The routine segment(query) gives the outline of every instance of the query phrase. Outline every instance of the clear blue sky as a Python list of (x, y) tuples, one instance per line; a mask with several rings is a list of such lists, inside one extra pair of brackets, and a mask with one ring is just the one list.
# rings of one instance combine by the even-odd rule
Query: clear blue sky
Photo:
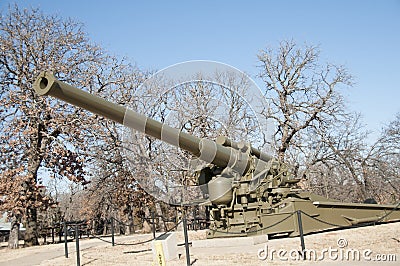
[(258, 73), (256, 53), (267, 46), (276, 47), (282, 39), (292, 39), (301, 44), (306, 43), (320, 45), (322, 60), (345, 65), (354, 76), (356, 84), (346, 95), (352, 110), (362, 113), (367, 128), (378, 133), (382, 126), (394, 119), (396, 113), (400, 111), (400, 87), (398, 78), (400, 74), (400, 1), (341, 0), (331, 1), (232, 1), (116, 1), (78, 1), (74, 0), (64, 1), (53, 0), (9, 1), (0, 1), (0, 9), (6, 10), (9, 3), (17, 3), (21, 6), (40, 7), (44, 12), (72, 18), (84, 23), (87, 31), (93, 40), (114, 54), (127, 57), (138, 64), (140, 68), (157, 70), (179, 62), (197, 59), (205, 59), (218, 61), (229, 64), (254, 76)]

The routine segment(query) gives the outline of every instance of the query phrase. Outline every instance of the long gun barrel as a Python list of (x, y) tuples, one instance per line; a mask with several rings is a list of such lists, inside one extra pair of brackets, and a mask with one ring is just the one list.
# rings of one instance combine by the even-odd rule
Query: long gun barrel
[(114, 121), (125, 126), (129, 127), (166, 142), (179, 147), (207, 162), (212, 163), (222, 168), (229, 167), (241, 174), (246, 172), (250, 169), (251, 160), (249, 156), (244, 154), (233, 148), (227, 147), (207, 139), (198, 138), (147, 117), (134, 111), (114, 103), (110, 102), (58, 80), (54, 76), (51, 72), (42, 72), (37, 78), (33, 85), (34, 90), (40, 95), (49, 95)]

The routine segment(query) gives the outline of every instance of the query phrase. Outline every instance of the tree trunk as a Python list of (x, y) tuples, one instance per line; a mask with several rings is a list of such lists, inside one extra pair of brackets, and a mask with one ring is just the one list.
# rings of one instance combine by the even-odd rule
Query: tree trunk
[(96, 228), (97, 228), (97, 224), (95, 220), (92, 220), (92, 224), (91, 233), (93, 235), (97, 235), (97, 231)]
[(11, 222), (11, 226), (9, 238), (8, 243), (8, 248), (13, 249), (15, 249), (19, 247), (19, 232), (20, 224), (17, 218), (15, 217), (13, 217)]
[(146, 218), (148, 218), (143, 221), (142, 229), (142, 233), (148, 233), (152, 232), (152, 227), (148, 221), (148, 219), (152, 219), (150, 217), (150, 212), (149, 207), (144, 207), (144, 217)]
[(103, 235), (106, 235), (107, 233), (107, 221), (104, 221), (103, 228)]
[(24, 245), (27, 247), (35, 245), (38, 245), (38, 241), (37, 222), (37, 209), (32, 206), (27, 207), (27, 211), (25, 219), (25, 225), (26, 229), (24, 239)]
[(31, 135), (30, 139), (31, 145), (30, 143), (28, 162), (28, 172), (29, 180), (26, 181), (25, 186), (25, 192), (29, 197), (26, 208), (26, 212), (24, 218), (24, 223), (26, 230), (24, 238), (24, 242), (25, 246), (29, 246), (38, 245), (38, 237), (39, 239), (37, 228), (37, 209), (35, 205), (37, 200), (37, 199), (34, 195), (38, 192), (34, 190), (36, 190), (37, 182), (37, 178), (38, 170), (42, 161), (43, 157), (43, 151), (45, 150), (48, 143), (43, 137), (43, 132), (45, 132), (45, 127), (43, 123), (39, 122), (37, 118), (32, 120), (32, 125), (36, 125), (32, 128), (37, 132)]
[(152, 228), (148, 222), (146, 221), (148, 220), (144, 220), (143, 223), (142, 233), (147, 234), (145, 233), (150, 233), (152, 232)]
[(132, 212), (130, 207), (129, 210), (127, 214), (126, 215), (126, 219), (127, 223), (125, 225), (125, 235), (129, 235), (133, 233), (134, 233), (133, 222), (133, 217)]
[(156, 227), (157, 228), (161, 229), (160, 230), (164, 229), (165, 231), (165, 224), (162, 218), (164, 217), (162, 211), (161, 204), (160, 202), (156, 202), (155, 205), (155, 214), (156, 218), (155, 221), (157, 222)]

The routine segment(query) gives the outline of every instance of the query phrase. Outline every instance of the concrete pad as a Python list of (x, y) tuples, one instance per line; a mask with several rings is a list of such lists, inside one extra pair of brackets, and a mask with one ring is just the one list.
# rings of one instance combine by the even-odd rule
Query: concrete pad
[(258, 245), (256, 244), (264, 243), (268, 241), (268, 235), (257, 235), (259, 236), (247, 237), (237, 237), (223, 238), (219, 238), (200, 240), (196, 240), (192, 241), (192, 247), (197, 248), (221, 247), (228, 247), (247, 246)]
[[(166, 261), (168, 261), (178, 258), (177, 247), (177, 241), (176, 236), (174, 232), (169, 232), (158, 237), (153, 241), (152, 242), (152, 246), (153, 256), (158, 256), (162, 255), (165, 260)], [(159, 249), (161, 248), (162, 250)], [(161, 254), (159, 253), (162, 252)]]

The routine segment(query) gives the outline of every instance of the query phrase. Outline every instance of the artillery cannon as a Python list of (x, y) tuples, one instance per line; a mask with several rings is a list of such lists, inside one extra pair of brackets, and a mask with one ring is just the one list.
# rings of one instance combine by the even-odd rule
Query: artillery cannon
[(400, 212), (395, 205), (343, 203), (306, 192), (302, 192), (296, 185), (299, 180), (294, 178), (288, 170), (287, 165), (253, 147), (248, 143), (242, 142), (236, 143), (223, 136), (218, 137), (215, 141), (195, 137), (121, 106), (110, 102), (60, 81), (55, 78), (50, 72), (43, 72), (38, 77), (33, 86), (37, 94), (52, 96), (92, 112), (180, 148), (208, 163), (196, 171), (198, 184), (205, 185), (209, 200), (205, 203), (211, 207), (210, 211), (211, 221), (208, 233), (208, 238), (235, 236), (246, 236), (258, 234), (266, 234), (271, 235), (284, 234), (295, 236), (299, 234), (297, 220), (294, 214), (299, 215), (296, 211), (300, 210), (307, 215), (303, 219), (303, 232), (307, 233), (368, 222), (382, 222), (400, 220)]

